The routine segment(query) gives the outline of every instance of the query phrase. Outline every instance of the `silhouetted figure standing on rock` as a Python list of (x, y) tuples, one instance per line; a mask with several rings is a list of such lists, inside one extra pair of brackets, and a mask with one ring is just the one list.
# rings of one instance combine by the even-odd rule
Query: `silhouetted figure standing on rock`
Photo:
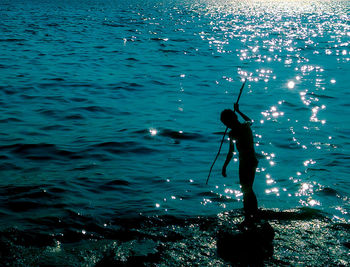
[(258, 163), (255, 153), (253, 137), (252, 131), (250, 127), (252, 123), (251, 119), (244, 114), (239, 109), (239, 105), (236, 103), (234, 107), (235, 110), (246, 122), (240, 123), (235, 112), (229, 109), (224, 110), (221, 114), (221, 121), (230, 129), (229, 136), (230, 141), (228, 154), (222, 169), (222, 175), (226, 178), (226, 168), (233, 156), (234, 148), (234, 142), (239, 153), (239, 179), (243, 194), (243, 201), (245, 217), (245, 223), (251, 223), (257, 220), (257, 216), (258, 206), (256, 197), (253, 188), (253, 184)]

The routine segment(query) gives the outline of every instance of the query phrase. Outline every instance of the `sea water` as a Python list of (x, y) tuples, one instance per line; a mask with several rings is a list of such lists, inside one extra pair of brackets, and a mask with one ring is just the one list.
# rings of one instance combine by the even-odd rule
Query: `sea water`
[(348, 89), (350, 84), (350, 50), (349, 1), (264, 1), (134, 0), (128, 1), (100, 0), (68, 1), (38, 0), (2, 0), (0, 4), (0, 196), (1, 230), (9, 227), (54, 232), (56, 220), (79, 231), (84, 228), (76, 218), (82, 216), (102, 225), (109, 225), (119, 218), (166, 215), (178, 218), (189, 216), (207, 216), (242, 208), (242, 194), (238, 180), (238, 158), (236, 154), (227, 171), (228, 178), (221, 177), (221, 169), (228, 150), (227, 136), (207, 186), (205, 181), (220, 144), (225, 127), (218, 118), (223, 109), (232, 108), (244, 79), (246, 83), (239, 103), (241, 111), (254, 121), (252, 128), (259, 162), (254, 187), (260, 207), (266, 209), (286, 209), (306, 207), (322, 211), (328, 218), (349, 223), (350, 170), (350, 122)]

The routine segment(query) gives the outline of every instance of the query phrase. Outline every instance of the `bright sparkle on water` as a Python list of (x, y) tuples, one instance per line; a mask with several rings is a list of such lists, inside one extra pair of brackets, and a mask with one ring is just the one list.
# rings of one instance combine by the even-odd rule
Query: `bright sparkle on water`
[[(276, 105), (272, 105), (269, 109), (261, 112), (264, 119), (257, 120), (263, 125), (271, 121), (282, 124), (286, 121), (290, 122), (291, 142), (305, 151), (309, 149), (309, 144), (301, 135), (300, 127), (309, 133), (320, 130), (321, 125), (326, 125), (327, 121), (324, 117), (326, 108), (324, 100), (317, 91), (326, 89), (325, 64), (319, 60), (314, 60), (303, 51), (310, 49), (313, 55), (331, 55), (335, 53), (340, 56), (348, 55), (347, 49), (339, 49), (338, 45), (334, 46), (338, 51), (323, 47), (319, 42), (318, 38), (323, 38), (327, 30), (325, 25), (337, 27), (341, 37), (348, 33), (349, 28), (344, 24), (331, 24), (329, 20), (332, 10), (316, 1), (253, 1), (248, 6), (217, 2), (208, 12), (213, 17), (221, 17), (217, 22), (212, 22), (214, 33), (201, 32), (202, 39), (208, 41), (209, 46), (215, 48), (218, 53), (225, 54), (235, 53), (239, 60), (247, 64), (261, 64), (254, 72), (248, 67), (238, 68), (237, 74), (251, 82), (256, 83), (262, 81), (271, 87), (270, 83), (276, 80), (281, 64), (284, 64), (284, 70), (288, 75), (296, 74), (294, 79), (286, 79), (286, 88), (295, 90), (299, 94), (302, 104), (312, 112), (308, 122), (303, 119), (292, 120), (290, 112), (286, 113), (284, 103), (291, 101), (285, 98)], [(306, 159), (299, 162), (300, 166), (296, 176), (301, 178), (293, 179), (295, 183), (301, 183), (301, 189), (295, 193), (295, 197), (301, 197), (298, 203), (308, 206), (322, 205), (319, 200), (309, 198), (304, 200), (302, 196), (314, 196), (313, 184), (300, 182), (306, 177), (308, 168), (317, 168), (318, 160)], [(222, 13), (229, 17), (241, 12), (248, 12), (255, 21), (252, 23), (247, 23), (246, 27), (239, 26), (232, 20), (222, 19)], [(266, 178), (266, 185), (270, 186), (265, 190), (266, 194), (280, 194), (279, 182), (280, 174), (274, 179), (267, 173)], [(261, 152), (270, 167), (259, 167), (258, 174), (272, 168), (276, 168), (277, 164), (281, 159), (273, 154)], [(229, 44), (238, 37), (245, 48), (233, 50)], [(261, 148), (261, 137), (256, 136), (256, 146)], [(290, 189), (283, 187), (283, 192), (291, 197)], [(342, 40), (338, 37), (341, 44), (347, 47), (349, 43)], [(335, 84), (336, 80), (332, 77), (329, 84)], [(232, 82), (232, 77), (224, 77), (227, 81)], [(315, 145), (316, 150), (322, 149), (321, 145)], [(279, 165), (286, 165), (287, 162), (283, 162)], [(215, 34), (222, 31), (223, 35)], [(229, 194), (231, 189), (224, 192)], [(320, 6), (324, 8), (321, 12)]]
[(158, 135), (157, 134), (157, 130), (155, 129), (150, 129), (149, 131), (152, 136)]
[(289, 87), (287, 88), (293, 89), (295, 86), (295, 82), (293, 81), (289, 81), (287, 85)]

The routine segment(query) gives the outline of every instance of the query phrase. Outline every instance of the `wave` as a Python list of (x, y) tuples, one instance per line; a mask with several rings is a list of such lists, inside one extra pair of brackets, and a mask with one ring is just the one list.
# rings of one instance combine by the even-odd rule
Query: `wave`
[(77, 159), (82, 157), (77, 153), (72, 151), (60, 149), (54, 144), (38, 143), (40, 144), (17, 144), (2, 146), (0, 146), (0, 151), (3, 151), (5, 153), (12, 154), (16, 156), (33, 160), (47, 160), (67, 158), (72, 159)]
[(139, 83), (131, 82), (120, 82), (119, 84), (115, 85), (116, 84), (110, 85), (112, 89), (117, 90), (135, 91), (139, 89), (144, 87), (144, 85)]
[(22, 39), (12, 38), (9, 38), (5, 39), (0, 39), (0, 42), (21, 42), (26, 41), (26, 39)]
[[(132, 154), (143, 154), (158, 153), (159, 149), (151, 147), (135, 142), (125, 141), (127, 142), (103, 142), (84, 146), (79, 149), (72, 149), (62, 148), (54, 144), (44, 143), (36, 143), (30, 144), (22, 143), (0, 146), (0, 151), (3, 156), (2, 160), (10, 160), (13, 158), (18, 158), (36, 161), (63, 161), (63, 162), (82, 159), (92, 159), (104, 162), (110, 160), (111, 155), (119, 155), (131, 153)], [(21, 168), (13, 164), (6, 166), (9, 162), (6, 162), (0, 165), (0, 169), (19, 169)], [(56, 126), (47, 126), (42, 130), (57, 130)], [(90, 169), (88, 167), (80, 166), (72, 169), (76, 170)], [(63, 131), (67, 128), (63, 126), (57, 126)], [(39, 135), (34, 133), (32, 134)]]
[(110, 153), (115, 154), (133, 153), (142, 154), (146, 154), (150, 153), (159, 152), (159, 150), (140, 145), (136, 142), (132, 142), (128, 141), (129, 142), (105, 142), (96, 144), (91, 146), (89, 150), (95, 150), (95, 149), (99, 150), (103, 150)]
[(4, 123), (19, 122), (23, 122), (23, 121), (17, 118), (11, 118), (13, 117), (5, 119), (0, 120), (0, 123)]
[(205, 138), (201, 135), (197, 133), (185, 132), (181, 131), (177, 131), (168, 129), (163, 129), (165, 130), (161, 130), (159, 134), (162, 136), (167, 137), (169, 137), (173, 139), (186, 140), (197, 140)]

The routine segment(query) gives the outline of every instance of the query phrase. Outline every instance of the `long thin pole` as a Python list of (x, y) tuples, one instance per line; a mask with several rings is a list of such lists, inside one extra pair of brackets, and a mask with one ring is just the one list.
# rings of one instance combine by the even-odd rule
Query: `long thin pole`
[[(207, 185), (211, 174), (212, 169), (220, 153), (224, 140), (226, 134), (228, 129), (228, 127), (226, 127), (225, 131), (222, 138), (218, 152), (210, 169), (209, 172), (206, 182)], [(237, 105), (239, 101), (244, 87), (246, 82), (246, 80), (245, 79), (240, 89), (240, 91), (236, 101), (236, 103)], [(235, 112), (235, 107), (234, 110)]]
[(212, 169), (220, 153), (226, 133), (228, 129), (228, 128), (227, 126), (223, 135), (219, 149), (217, 154), (212, 165), (211, 166), (206, 182), (207, 185), (211, 174)]
[[(236, 103), (237, 105), (239, 101), (244, 87), (246, 82), (246, 81), (245, 79), (240, 89), (240, 91), (238, 97), (236, 101)], [(234, 110), (235, 112), (235, 107)]]

